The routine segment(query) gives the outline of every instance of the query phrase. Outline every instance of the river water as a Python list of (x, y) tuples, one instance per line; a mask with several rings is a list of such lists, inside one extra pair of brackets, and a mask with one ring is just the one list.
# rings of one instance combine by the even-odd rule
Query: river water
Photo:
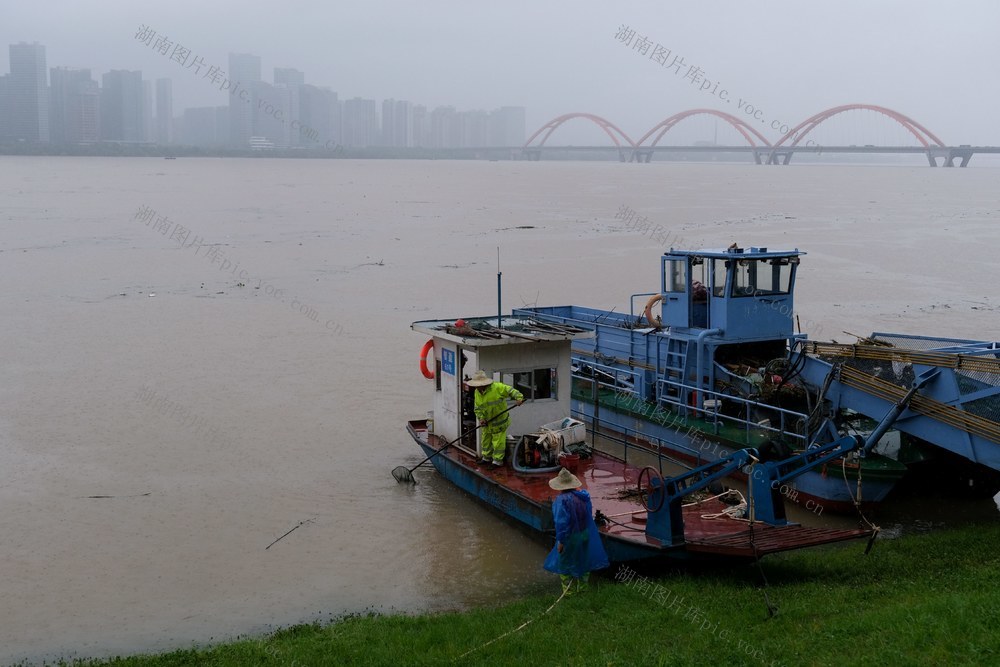
[[(877, 330), (997, 339), (1000, 303), (998, 168), (858, 167), (611, 163), (0, 157), (0, 266), (4, 381), (0, 385), (0, 578), (0, 662), (171, 649), (353, 612), (438, 610), (501, 602), (521, 593), (550, 590), (555, 583), (540, 567), (547, 547), (421, 469), (417, 487), (396, 485), (389, 470), (421, 459), (402, 425), (428, 411), (431, 387), (417, 369), (421, 339), (408, 329), (412, 320), (492, 314), (496, 309), (497, 247), (502, 261), (504, 306), (573, 304), (628, 310), (630, 294), (656, 290), (663, 242), (679, 247), (749, 245), (804, 248), (796, 306), (803, 330), (824, 341)], [(634, 211), (668, 233), (646, 233), (615, 218), (622, 210)]]

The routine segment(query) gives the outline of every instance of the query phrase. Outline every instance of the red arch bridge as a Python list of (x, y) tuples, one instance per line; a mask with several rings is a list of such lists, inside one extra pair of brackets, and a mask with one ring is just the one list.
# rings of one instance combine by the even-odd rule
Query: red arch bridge
[[(773, 144), (745, 120), (728, 113), (708, 108), (692, 109), (675, 114), (656, 124), (636, 142), (613, 123), (597, 115), (586, 113), (569, 113), (550, 120), (530, 136), (522, 148), (522, 155), (530, 160), (540, 160), (543, 151), (570, 151), (591, 152), (605, 150), (616, 151), (621, 162), (650, 162), (655, 152), (706, 153), (750, 153), (757, 164), (789, 164), (794, 153), (851, 153), (868, 154), (891, 153), (900, 154), (917, 153), (926, 155), (930, 166), (955, 166), (966, 167), (974, 153), (1000, 153), (1000, 147), (963, 145), (947, 146), (932, 132), (912, 118), (888, 108), (869, 104), (849, 104), (831, 108), (811, 116), (789, 130)], [(820, 145), (808, 137), (821, 124), (837, 115), (853, 110), (866, 110), (880, 114), (894, 121), (916, 139), (916, 145), (902, 146), (851, 145), (847, 146)], [(735, 129), (746, 143), (741, 145), (705, 145), (683, 146), (659, 145), (662, 138), (682, 121), (695, 116), (713, 116), (727, 123)], [(605, 132), (612, 141), (613, 146), (546, 146), (546, 141), (565, 123), (579, 119), (591, 122)]]

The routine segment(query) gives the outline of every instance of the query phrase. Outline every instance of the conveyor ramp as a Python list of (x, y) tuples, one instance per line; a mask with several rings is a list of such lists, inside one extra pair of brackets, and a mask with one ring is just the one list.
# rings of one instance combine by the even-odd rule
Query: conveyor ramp
[(903, 396), (915, 380), (936, 372), (933, 378), (924, 386), (894, 426), (898, 429), (978, 463), (1000, 471), (1000, 343), (916, 336), (888, 333), (876, 333), (854, 345), (806, 341), (798, 349), (809, 357), (802, 375), (812, 384), (821, 387), (829, 374), (834, 374), (824, 397), (837, 409), (851, 409), (877, 420)]

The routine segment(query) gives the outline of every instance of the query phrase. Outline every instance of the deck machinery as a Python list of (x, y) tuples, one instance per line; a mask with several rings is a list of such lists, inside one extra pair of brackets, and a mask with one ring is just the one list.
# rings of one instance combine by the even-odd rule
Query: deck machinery
[[(721, 250), (669, 250), (660, 259), (660, 291), (632, 295), (629, 314), (577, 306), (515, 309), (515, 316), (592, 329), (595, 336), (573, 342), (574, 409), (596, 432), (609, 431), (649, 445), (659, 451), (668, 450), (698, 466), (727, 457), (737, 448), (782, 445), (785, 452), (800, 452), (837, 441), (859, 428), (858, 423), (868, 417), (867, 433), (917, 384), (921, 389), (896, 417), (895, 430), (1000, 471), (1000, 343), (877, 332), (853, 345), (814, 342), (793, 329), (794, 286), (803, 251), (732, 247)], [(866, 501), (877, 502), (887, 494), (906, 467), (883, 457), (855, 453), (837, 460), (845, 475), (865, 476)], [(838, 475), (827, 475), (826, 461), (822, 470), (798, 477), (796, 489), (802, 496), (845, 510), (857, 500)], [(637, 311), (637, 299), (647, 298), (643, 312)]]

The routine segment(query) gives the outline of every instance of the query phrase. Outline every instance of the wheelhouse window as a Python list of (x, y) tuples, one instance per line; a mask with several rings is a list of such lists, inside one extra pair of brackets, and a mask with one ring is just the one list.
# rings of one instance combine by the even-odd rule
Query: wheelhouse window
[(692, 301), (697, 302), (702, 302), (707, 300), (707, 291), (705, 275), (705, 263), (703, 258), (695, 257), (691, 259), (691, 293)]
[(772, 258), (774, 259), (751, 260), (745, 259), (737, 260), (734, 281), (733, 296), (740, 297), (747, 296), (782, 295), (790, 293), (793, 258)]
[(501, 381), (516, 389), (522, 393), (527, 401), (531, 401), (557, 398), (557, 368), (546, 367), (523, 371), (504, 371), (501, 376)]
[(666, 292), (680, 293), (686, 291), (686, 262), (683, 260), (670, 260), (665, 263), (665, 269), (666, 273), (664, 282)]
[(721, 297), (725, 295), (727, 273), (729, 260), (713, 259), (712, 264), (713, 283), (712, 286), (712, 295), (716, 297)]

